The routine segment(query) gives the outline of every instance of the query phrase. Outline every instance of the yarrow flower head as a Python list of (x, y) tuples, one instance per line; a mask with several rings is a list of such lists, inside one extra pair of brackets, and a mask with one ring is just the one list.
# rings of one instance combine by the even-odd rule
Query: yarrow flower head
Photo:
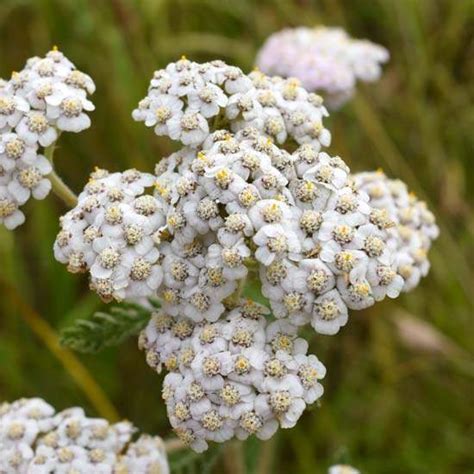
[(341, 28), (320, 27), (315, 28), (301, 27), (291, 29), (287, 28), (270, 36), (260, 50), (256, 61), (259, 68), (268, 75), (287, 77), (297, 77), (308, 91), (316, 91), (323, 94), (331, 108), (337, 108), (353, 95), (355, 87), (357, 81), (372, 82), (378, 80), (381, 74), (381, 65), (389, 60), (389, 53), (385, 48), (366, 40), (359, 40), (353, 39)]
[(80, 474), (89, 474), (93, 472), (99, 472), (104, 474), (150, 472), (169, 473), (169, 468), (162, 440), (158, 437), (141, 436), (135, 441), (131, 441), (136, 429), (127, 421), (111, 424), (100, 418), (88, 418), (81, 408), (71, 408), (58, 412), (41, 398), (19, 399), (12, 403), (4, 403), (0, 405), (0, 472), (11, 474), (39, 474), (55, 472), (72, 472)]
[[(389, 179), (382, 171), (360, 173), (353, 175), (355, 186), (368, 194), (373, 211), (373, 219), (377, 220), (389, 218), (395, 225), (388, 230), (389, 237), (388, 244), (394, 252), (394, 270), (404, 278), (403, 291), (409, 291), (417, 286), (421, 278), (427, 275), (430, 265), (428, 258), (428, 253), (433, 241), (439, 236), (439, 229), (436, 224), (434, 215), (427, 207), (426, 203), (420, 200), (412, 193), (408, 189), (405, 183), (400, 180)], [(372, 273), (372, 280), (382, 280), (389, 276), (386, 270), (376, 271)]]
[(194, 323), (186, 318), (175, 318), (164, 312), (154, 314), (140, 338), (140, 346), (146, 353), (147, 363), (158, 372), (164, 366), (169, 372), (164, 379), (162, 395), (167, 407), (168, 416), (176, 434), (187, 445), (199, 452), (207, 449), (209, 441), (223, 442), (235, 437), (242, 439), (254, 434), (261, 439), (269, 439), (279, 427), (289, 428), (294, 426), (307, 405), (315, 402), (324, 393), (319, 381), (325, 374), (325, 368), (314, 355), (307, 355), (307, 342), (296, 336), (297, 328), (290, 324), (277, 321), (269, 323), (265, 316), (268, 311), (263, 307), (249, 300), (242, 300), (236, 308), (226, 312), (220, 320), (214, 323)]
[(161, 200), (166, 219), (167, 240), (162, 243), (164, 278), (158, 294), (163, 301), (163, 308), (171, 315), (183, 315), (198, 322), (202, 320), (215, 321), (224, 311), (224, 300), (234, 292), (238, 284), (247, 274), (247, 264), (253, 261), (259, 270), (263, 294), (270, 302), (274, 315), (278, 318), (286, 318), (296, 325), (312, 324), (316, 331), (326, 334), (335, 334), (347, 321), (348, 309), (363, 309), (386, 296), (396, 297), (402, 286), (401, 276), (394, 276), (395, 283), (388, 291), (381, 283), (369, 283), (369, 271), (380, 266), (391, 268), (392, 254), (386, 243), (389, 221), (376, 225), (370, 221), (371, 210), (366, 193), (355, 191), (349, 180), (349, 169), (339, 157), (332, 157), (308, 142), (291, 154), (278, 147), (255, 129), (248, 127), (234, 134), (224, 130), (213, 133), (198, 151), (185, 148), (157, 164), (157, 199)]
[(74, 273), (88, 272), (90, 276), (90, 286), (105, 301), (128, 299), (139, 300), (151, 296), (160, 286), (163, 275), (162, 268), (159, 262), (160, 252), (157, 247), (160, 241), (160, 229), (164, 222), (161, 204), (155, 197), (147, 192), (154, 184), (154, 176), (132, 169), (119, 173), (111, 173), (97, 168), (91, 175), (89, 182), (78, 198), (78, 205), (61, 218), (61, 228), (54, 245), (55, 258), (68, 266), (68, 270)]
[(246, 75), (238, 68), (218, 60), (201, 64), (183, 58), (175, 63), (170, 64), (164, 69), (155, 72), (149, 87), (148, 94), (133, 112), (133, 118), (138, 121), (143, 121), (147, 127), (153, 127), (156, 134), (167, 136), (193, 148), (199, 147), (216, 129), (216, 125), (235, 131), (251, 125), (262, 134), (271, 138), (281, 144), (292, 138), (298, 143), (309, 142), (319, 146), (329, 146), (330, 134), (321, 123), (327, 112), (319, 96), (305, 91), (295, 79), (270, 78), (258, 71)]
[(56, 47), (43, 58), (35, 57), (29, 59), (22, 71), (13, 73), (11, 79), (3, 82), (0, 88), (0, 221), (9, 229), (13, 229), (24, 222), (25, 216), (19, 208), (31, 198), (44, 199), (49, 193), (51, 186), (48, 176), (52, 171), (51, 163), (43, 156), (44, 149), (53, 145), (62, 131), (80, 132), (90, 126), (90, 120), (86, 112), (92, 111), (94, 107), (87, 97), (94, 92), (95, 87), (91, 78), (78, 70)]
[[(77, 205), (61, 219), (61, 228), (54, 245), (55, 257), (73, 273), (88, 272), (92, 289), (106, 301), (158, 299), (162, 310), (154, 315), (138, 341), (150, 366), (158, 372), (167, 369), (162, 392), (171, 425), (180, 439), (196, 451), (206, 450), (209, 441), (222, 442), (236, 437), (242, 440), (253, 434), (267, 440), (279, 428), (293, 427), (306, 407), (323, 395), (320, 381), (326, 371), (315, 355), (307, 355), (308, 343), (297, 335), (300, 327), (310, 324), (317, 333), (333, 335), (348, 322), (349, 310), (364, 309), (387, 297), (394, 298), (414, 282), (407, 279), (405, 252), (422, 264), (418, 244), (424, 251), (438, 230), (425, 207), (387, 184), (393, 194), (375, 197), (364, 176), (353, 178), (345, 161), (322, 150), (331, 140), (321, 121), (327, 113), (320, 97), (303, 89), (297, 79), (270, 78), (258, 70), (248, 74), (221, 61), (199, 64), (184, 58), (155, 73), (147, 95), (133, 113), (134, 119), (183, 144), (181, 149), (158, 162), (153, 174), (130, 170), (118, 174), (96, 169), (79, 197)], [(241, 299), (247, 281), (258, 284), (270, 308)], [(18, 220), (17, 208), (4, 197), (3, 220)], [(406, 250), (402, 236), (409, 235), (405, 227), (419, 235)]]

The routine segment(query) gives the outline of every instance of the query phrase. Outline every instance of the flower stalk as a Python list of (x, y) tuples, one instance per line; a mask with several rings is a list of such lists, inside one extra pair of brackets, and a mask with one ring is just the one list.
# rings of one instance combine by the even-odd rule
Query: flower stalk
[(53, 167), (52, 172), (47, 176), (51, 182), (53, 192), (69, 207), (74, 208), (77, 204), (77, 197), (73, 191), (68, 187), (54, 169), (54, 152), (56, 148), (57, 141), (45, 149), (45, 156), (50, 162)]
[(82, 391), (100, 416), (111, 422), (117, 422), (120, 418), (118, 412), (101, 387), (82, 363), (75, 355), (72, 351), (61, 346), (59, 339), (54, 329), (32, 308), (22, 300), (16, 289), (0, 278), (0, 287), (5, 295), (9, 298), (12, 306), (16, 308), (18, 312), (28, 326), (32, 331), (42, 342), (48, 349), (55, 358), (59, 361), (71, 378)]

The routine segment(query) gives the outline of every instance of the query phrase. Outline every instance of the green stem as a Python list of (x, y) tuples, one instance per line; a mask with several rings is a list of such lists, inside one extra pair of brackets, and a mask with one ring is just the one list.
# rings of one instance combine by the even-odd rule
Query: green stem
[(212, 131), (216, 131), (224, 129), (229, 129), (229, 124), (226, 117), (224, 113), (221, 112), (214, 118), (212, 126)]
[(54, 160), (53, 162), (55, 147), (56, 149), (56, 142), (46, 148), (44, 153), (46, 157), (53, 167), (52, 172), (48, 175), (48, 179), (52, 182), (52, 189), (55, 194), (69, 207), (75, 207), (77, 204), (77, 197), (73, 191), (65, 184), (58, 174), (54, 171)]
[(54, 357), (60, 362), (71, 378), (80, 388), (95, 408), (98, 414), (111, 422), (116, 422), (120, 420), (119, 414), (101, 387), (82, 363), (73, 352), (68, 349), (61, 346), (57, 333), (29, 304), (25, 302), (19, 292), (7, 282), (0, 278), (0, 287), (13, 306), (18, 312), (32, 331), (43, 343), (49, 350)]
[(236, 295), (237, 299), (240, 299), (245, 288), (247, 280), (247, 277), (244, 277), (239, 281), (238, 286), (236, 291)]
[(247, 278), (248, 277), (245, 277), (238, 281), (238, 285), (236, 289), (226, 300), (231, 306), (233, 308), (238, 306), (240, 302), (240, 299), (246, 284)]

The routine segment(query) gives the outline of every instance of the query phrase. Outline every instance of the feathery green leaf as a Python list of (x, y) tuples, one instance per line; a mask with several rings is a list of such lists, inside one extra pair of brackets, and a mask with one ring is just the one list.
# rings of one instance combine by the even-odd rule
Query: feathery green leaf
[(95, 353), (100, 351), (107, 347), (117, 346), (129, 337), (138, 334), (144, 327), (151, 316), (152, 310), (137, 304), (131, 303), (120, 303), (107, 308), (107, 311), (99, 311), (94, 313), (90, 319), (78, 319), (72, 325), (67, 327), (61, 331), (60, 338), (61, 344), (83, 353)]

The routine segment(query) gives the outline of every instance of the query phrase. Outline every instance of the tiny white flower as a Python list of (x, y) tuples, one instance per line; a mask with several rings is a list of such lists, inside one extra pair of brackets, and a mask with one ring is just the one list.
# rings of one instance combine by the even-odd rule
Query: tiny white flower
[(189, 110), (198, 111), (203, 117), (208, 118), (216, 116), (222, 108), (226, 106), (228, 99), (227, 97), (220, 88), (213, 84), (208, 84), (196, 91), (196, 93), (189, 96), (188, 100)]
[(23, 212), (19, 210), (19, 205), (15, 198), (8, 190), (5, 186), (0, 185), (0, 223), (4, 225), (7, 229), (12, 230), (24, 223), (25, 219)]
[(191, 367), (196, 377), (204, 388), (208, 390), (214, 390), (221, 389), (224, 385), (224, 376), (230, 372), (232, 367), (232, 358), (230, 352), (221, 352), (216, 354), (208, 353), (205, 351), (201, 351), (192, 362)]
[(337, 333), (340, 327), (346, 325), (348, 318), (348, 311), (346, 306), (337, 290), (331, 290), (323, 295), (315, 299), (313, 306), (311, 324), (318, 333), (332, 335)]
[(199, 112), (187, 111), (180, 116), (176, 115), (169, 120), (168, 126), (170, 139), (181, 141), (184, 145), (195, 147), (201, 144), (207, 137), (209, 133), (209, 127), (207, 121)]
[(35, 162), (37, 155), (37, 148), (36, 144), (32, 145), (28, 144), (15, 133), (5, 133), (0, 135), (0, 165), (6, 170), (11, 171), (21, 163), (27, 165), (31, 165)]
[(371, 285), (374, 298), (377, 301), (381, 300), (386, 296), (393, 298), (398, 297), (404, 286), (404, 282), (403, 277), (394, 270), (395, 266), (394, 264), (388, 265), (378, 264), (375, 262), (371, 262), (368, 269), (367, 278)]
[(52, 172), (52, 165), (45, 157), (38, 155), (32, 166), (26, 166), (19, 169), (14, 173), (13, 178), (8, 185), (8, 189), (12, 195), (21, 204), (25, 203), (30, 198), (31, 194), (35, 199), (44, 199), (50, 191), (52, 186), (50, 181), (45, 177)]
[(279, 258), (286, 256), (294, 260), (299, 260), (300, 245), (297, 237), (295, 233), (286, 229), (282, 226), (278, 224), (270, 224), (262, 227), (253, 238), (254, 243), (259, 247), (255, 252), (255, 256), (263, 265), (268, 266), (278, 257)]
[(183, 213), (189, 225), (195, 228), (200, 234), (204, 234), (210, 231), (210, 230), (215, 231), (222, 226), (223, 220), (219, 212), (218, 204), (207, 197), (201, 197), (196, 193), (196, 197), (191, 199), (184, 204), (183, 209)]
[(162, 281), (163, 277), (163, 271), (158, 261), (159, 253), (157, 249), (153, 248), (148, 253), (141, 255), (130, 252), (123, 257), (120, 263), (120, 267), (117, 273), (114, 287), (117, 289), (116, 294), (121, 298), (125, 298), (129, 295), (132, 297), (147, 297), (156, 292)]
[(74, 132), (76, 133), (90, 127), (91, 121), (88, 115), (83, 111), (93, 111), (95, 108), (91, 102), (79, 93), (71, 94), (69, 90), (63, 93), (49, 95), (45, 100), (47, 104), (47, 116), (54, 120), (58, 129), (60, 130)]
[(55, 128), (51, 126), (44, 112), (36, 111), (30, 111), (21, 119), (16, 128), (16, 132), (20, 138), (25, 140), (28, 144), (33, 145), (37, 143), (44, 147), (51, 145), (57, 138), (57, 132)]
[[(176, 116), (180, 117), (182, 112), (183, 102), (176, 97), (167, 95), (159, 95), (151, 98), (147, 107), (144, 117), (145, 125), (149, 127), (154, 127), (154, 130), (157, 135), (167, 135), (169, 132), (168, 125), (171, 119)], [(139, 118), (137, 110), (134, 111), (134, 117), (136, 121)]]
[(308, 351), (308, 343), (305, 339), (297, 337), (298, 327), (285, 319), (280, 319), (269, 324), (266, 329), (266, 339), (268, 346), (266, 348), (267, 351), (271, 350), (274, 354), (279, 351), (283, 351), (293, 355), (304, 354)]
[(11, 95), (0, 91), (0, 131), (7, 128), (13, 128), (18, 124), (24, 115), (28, 112), (30, 108), (27, 102), (21, 97), (17, 95)]
[(247, 268), (244, 262), (246, 258), (250, 256), (250, 250), (244, 242), (242, 238), (231, 246), (222, 246), (219, 244), (213, 244), (209, 247), (208, 254), (208, 266), (219, 266), (223, 268), (223, 277), (230, 280), (236, 280), (244, 278), (247, 274)]
[(337, 288), (343, 300), (350, 309), (358, 309), (356, 310), (364, 309), (373, 305), (374, 301), (373, 291), (372, 287), (365, 277), (350, 283), (347, 278), (342, 276), (337, 278)]

